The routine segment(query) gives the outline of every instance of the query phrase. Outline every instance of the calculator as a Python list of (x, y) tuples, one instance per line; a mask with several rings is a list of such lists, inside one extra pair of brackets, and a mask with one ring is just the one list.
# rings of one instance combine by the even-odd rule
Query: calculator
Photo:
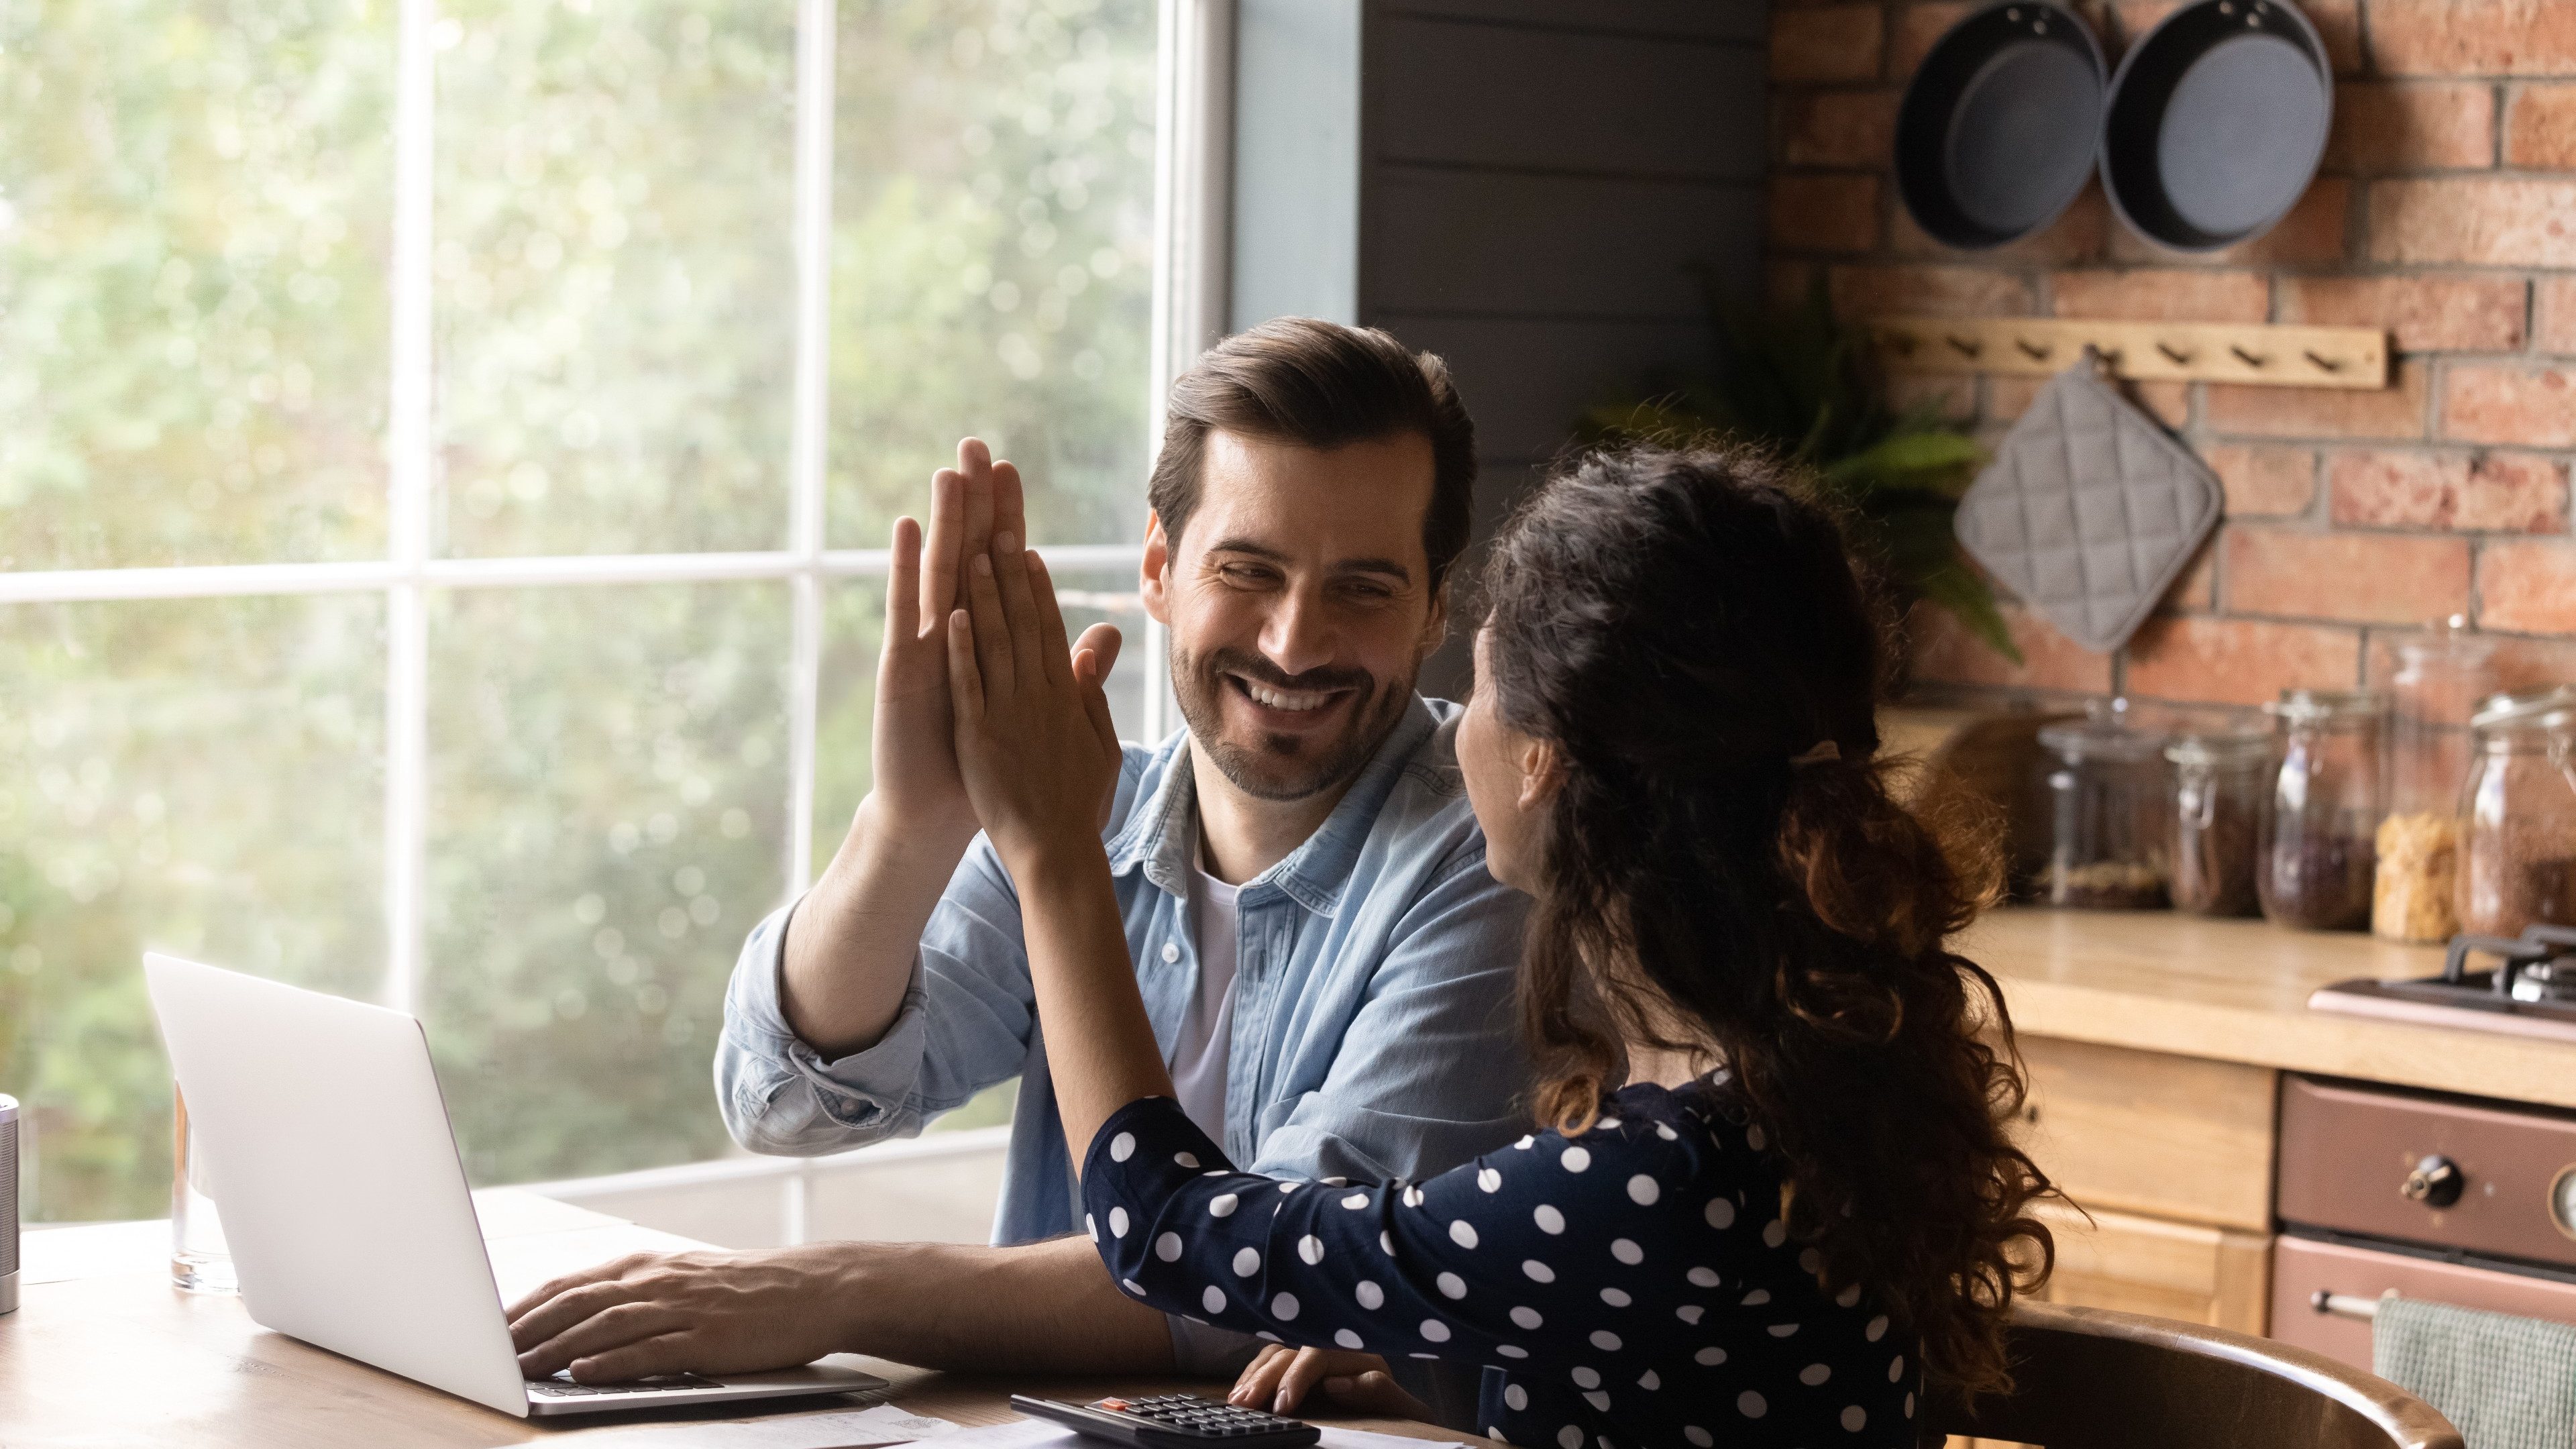
[(1320, 1441), (1320, 1429), (1304, 1422), (1189, 1395), (1166, 1395), (1132, 1398), (1109, 1397), (1081, 1406), (1013, 1394), (1010, 1404), (1023, 1413), (1064, 1425), (1083, 1435), (1115, 1441), (1139, 1449), (1239, 1449), (1302, 1449)]

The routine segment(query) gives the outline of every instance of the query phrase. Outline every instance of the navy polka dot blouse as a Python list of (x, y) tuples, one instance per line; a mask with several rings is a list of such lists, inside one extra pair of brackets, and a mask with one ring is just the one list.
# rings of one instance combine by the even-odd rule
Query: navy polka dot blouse
[(1720, 1088), (1704, 1080), (1675, 1090), (1641, 1084), (1616, 1093), (1596, 1127), (1577, 1137), (1541, 1133), (1422, 1183), (1301, 1182), (1240, 1174), (1170, 1099), (1149, 1098), (1122, 1107), (1095, 1137), (1082, 1180), (1091, 1236), (1125, 1292), (1155, 1307), (1278, 1342), (1484, 1364), (1480, 1414), (1488, 1435), (1529, 1449), (1710, 1449), (1711, 1445), (1910, 1446), (1918, 1382), (1915, 1344), (1859, 1286), (1828, 1295), (1817, 1280), (1815, 1252), (1790, 1241), (1778, 1213), (1781, 1177), (1759, 1127), (1729, 1114)]

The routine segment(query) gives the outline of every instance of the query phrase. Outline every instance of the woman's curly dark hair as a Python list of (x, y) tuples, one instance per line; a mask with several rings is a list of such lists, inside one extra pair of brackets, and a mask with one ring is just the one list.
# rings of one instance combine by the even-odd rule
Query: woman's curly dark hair
[(1623, 1040), (1714, 1054), (1731, 1073), (1726, 1087), (1771, 1136), (1784, 1167), (1790, 1231), (1820, 1251), (1827, 1287), (1868, 1284), (1920, 1338), (1926, 1368), (1971, 1394), (2009, 1385), (2002, 1330), (2012, 1297), (2046, 1280), (2054, 1244), (2028, 1207), (2055, 1189), (2005, 1130), (2026, 1092), (2004, 1003), (1992, 976), (1945, 944), (1994, 896), (1993, 847), (1923, 820), (1892, 795), (1874, 721), (1889, 633), (1831, 512), (1800, 490), (1777, 461), (1752, 451), (1639, 447), (1577, 456), (1518, 510), (1493, 548), (1486, 574), (1485, 679), (1503, 721), (1554, 746), (1566, 771), (1546, 825), (1540, 895), (1522, 976), (1524, 1026), (1539, 1062), (1538, 1116), (1564, 1128), (1588, 1123), (1624, 1072)]

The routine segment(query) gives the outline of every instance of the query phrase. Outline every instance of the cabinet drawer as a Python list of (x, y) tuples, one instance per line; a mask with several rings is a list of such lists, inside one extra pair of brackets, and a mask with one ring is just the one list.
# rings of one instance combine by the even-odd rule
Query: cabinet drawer
[(2261, 1334), (2266, 1330), (2272, 1240), (2266, 1235), (2217, 1227), (2177, 1223), (2100, 1209), (2093, 1210), (2091, 1224), (2074, 1212), (2050, 1203), (2036, 1210), (2054, 1236), (2057, 1253), (2055, 1274), (2039, 1296), (2045, 1301), (2134, 1312)]
[(2270, 1229), (2276, 1074), (2270, 1069), (2026, 1035), (2020, 1041), (2032, 1086), (2021, 1139), (2039, 1165), (2075, 1201), (2090, 1210), (2109, 1209), (2266, 1232)]

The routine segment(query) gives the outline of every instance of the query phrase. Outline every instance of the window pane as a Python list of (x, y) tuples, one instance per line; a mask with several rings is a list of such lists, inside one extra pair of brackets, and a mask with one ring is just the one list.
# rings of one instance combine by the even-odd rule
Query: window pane
[(0, 319), (0, 568), (21, 569), (346, 558), (383, 552), (393, 7), (389, 0), (0, 1)]
[(436, 267), (445, 548), (453, 554), (564, 554), (784, 547), (795, 289), (792, 240), (793, 5), (776, 0), (641, 0), (564, 4), (455, 0), (440, 23)]
[(168, 1212), (170, 1081), (140, 978), (140, 954), (149, 947), (370, 1000), (382, 989), (383, 608), (381, 595), (25, 607), (0, 608), (0, 870), (0, 1080), (32, 1106), (35, 1219), (160, 1217)]
[[(874, 684), (883, 631), (884, 580), (863, 579), (844, 582), (826, 593), (827, 616), (818, 686), (816, 793), (813, 826), (813, 858), (818, 871), (826, 865), (848, 831), (857, 806), (870, 788)], [(1120, 628), (1124, 645), (1106, 689), (1122, 740), (1142, 739), (1147, 662), (1143, 648), (1146, 617), (1136, 593), (1138, 575), (1130, 569), (1117, 571), (1066, 571), (1056, 581), (1069, 635), (1076, 637), (1093, 623), (1108, 622)]]
[(976, 432), (1022, 466), (1030, 487), (1031, 535), (1041, 541), (1129, 541), (1141, 531), (1145, 466), (1156, 14), (1151, 0), (964, 0), (932, 6), (912, 0), (842, 0), (838, 19), (832, 294), (831, 533), (839, 546), (882, 547), (892, 517), (923, 511), (929, 473), (950, 460), (958, 436)]
[(611, 1172), (714, 1156), (727, 1148), (710, 1081), (724, 985), (744, 933), (781, 899), (785, 832), (787, 588), (766, 583), (461, 592), (432, 599), (426, 1019), (470, 1175), (484, 1184)]

